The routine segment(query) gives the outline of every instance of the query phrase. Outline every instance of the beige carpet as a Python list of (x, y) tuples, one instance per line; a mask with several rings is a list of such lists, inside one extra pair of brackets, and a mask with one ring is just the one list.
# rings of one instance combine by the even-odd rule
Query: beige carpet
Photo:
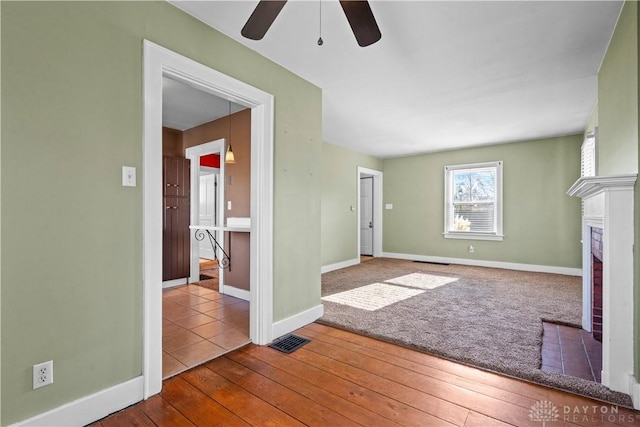
[(322, 294), (325, 313), (320, 322), (388, 341), (496, 372), (615, 403), (631, 406), (631, 400), (627, 395), (611, 391), (602, 385), (582, 379), (540, 370), (543, 320), (579, 326), (581, 317), (581, 281), (580, 277), (455, 265), (440, 265), (382, 258), (376, 258), (359, 265), (322, 274)]

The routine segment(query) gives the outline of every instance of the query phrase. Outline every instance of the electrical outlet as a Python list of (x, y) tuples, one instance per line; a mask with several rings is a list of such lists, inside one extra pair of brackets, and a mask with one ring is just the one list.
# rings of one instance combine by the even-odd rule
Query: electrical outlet
[(53, 383), (53, 361), (49, 361), (42, 363), (33, 365), (33, 390)]
[(468, 248), (469, 253), (474, 253), (475, 250), (473, 246), (471, 244)]

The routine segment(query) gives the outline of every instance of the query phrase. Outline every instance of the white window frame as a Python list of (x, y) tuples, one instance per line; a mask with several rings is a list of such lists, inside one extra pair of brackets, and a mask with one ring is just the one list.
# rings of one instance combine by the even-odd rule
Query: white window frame
[[(444, 166), (445, 193), (444, 198), (444, 238), (451, 239), (482, 240), (503, 241), (504, 237), (503, 232), (503, 161), (495, 161), (489, 162)], [(480, 232), (452, 231), (448, 229), (453, 219), (453, 172), (466, 169), (477, 169), (496, 168), (496, 204), (495, 208), (496, 220), (496, 227), (495, 232)]]

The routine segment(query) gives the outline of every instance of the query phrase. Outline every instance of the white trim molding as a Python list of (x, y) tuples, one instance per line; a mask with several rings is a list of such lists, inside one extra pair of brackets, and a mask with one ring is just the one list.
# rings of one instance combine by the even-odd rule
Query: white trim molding
[[(583, 219), (583, 265), (585, 279), (583, 283), (583, 295), (591, 288), (591, 280), (585, 280), (590, 277), (591, 261), (591, 243), (590, 232), (592, 227), (603, 228), (603, 261), (603, 327), (602, 384), (613, 390), (631, 395), (636, 409), (640, 409), (639, 389), (634, 376), (634, 275), (633, 261), (634, 229), (634, 187), (637, 177), (636, 173), (627, 175), (582, 177), (567, 191), (568, 195), (582, 198), (584, 207)], [(591, 307), (582, 307), (585, 311)], [(583, 313), (583, 317), (590, 315)]]
[(324, 306), (321, 304), (280, 321), (274, 322), (272, 335), (274, 339), (290, 333), (315, 321), (324, 315)]
[(629, 379), (629, 390), (631, 390), (630, 395), (632, 399), (634, 409), (640, 409), (640, 384), (634, 376), (630, 374)]
[(551, 266), (493, 261), (443, 257), (418, 255), (413, 254), (393, 253), (385, 252), (382, 256), (390, 258), (410, 260), (415, 261), (464, 265), (513, 270), (521, 271), (538, 272), (558, 274), (573, 276), (581, 276), (582, 270), (578, 268)]
[(162, 282), (162, 288), (165, 289), (188, 284), (188, 279), (186, 278), (181, 278), (177, 279), (174, 279)]
[(356, 197), (357, 203), (357, 219), (356, 223), (357, 235), (357, 258), (359, 259), (361, 254), (360, 217), (360, 178), (363, 176), (371, 176), (373, 180), (373, 256), (378, 257), (382, 255), (383, 240), (383, 172), (376, 170), (358, 166), (356, 177), (356, 185), (357, 193)]
[(336, 263), (327, 265), (321, 267), (321, 274), (352, 266), (356, 265), (360, 263), (360, 259), (358, 258), (347, 260)]
[[(444, 167), (444, 229), (443, 236), (447, 239), (459, 239), (500, 241), (504, 241), (503, 228), (503, 161), (488, 162), (469, 164), (449, 165)], [(455, 172), (460, 171), (467, 172), (475, 170), (487, 172), (495, 168), (495, 198), (493, 202), (495, 211), (494, 216), (494, 227), (492, 231), (483, 232), (479, 231), (457, 231), (453, 229), (454, 217), (454, 192), (455, 188), (454, 180)], [(482, 203), (480, 200), (475, 203)]]
[(622, 189), (634, 186), (637, 179), (637, 174), (623, 174), (625, 175), (603, 176), (580, 177), (567, 192), (568, 196), (578, 197), (584, 199), (607, 190), (611, 190)]
[[(200, 157), (209, 154), (218, 153), (223, 159), (226, 145), (226, 140), (223, 138), (214, 141), (210, 141), (196, 146), (190, 147), (185, 150), (186, 158), (190, 160), (192, 165), (200, 165)], [(191, 188), (190, 195), (190, 225), (198, 225), (200, 220), (200, 173), (198, 167), (192, 167), (190, 177)], [(216, 215), (219, 223), (214, 225), (223, 225), (225, 222), (225, 211), (224, 207), (225, 193), (225, 179), (226, 175), (225, 168), (225, 162), (220, 162), (218, 188), (223, 190), (218, 190), (217, 211)], [(200, 268), (199, 264), (200, 254), (200, 242), (195, 237), (195, 232), (190, 237), (191, 245), (190, 268), (190, 281), (195, 282), (200, 280)], [(224, 269), (219, 268), (219, 282), (224, 287)], [(221, 246), (224, 247), (225, 241), (224, 233), (219, 233), (217, 239)]]
[(262, 345), (272, 341), (273, 323), (273, 192), (274, 99), (272, 95), (144, 39), (143, 45), (144, 59), (143, 89), (144, 93), (143, 130), (143, 260), (143, 361), (144, 399), (160, 392), (162, 387), (162, 280), (161, 276), (162, 254), (162, 202), (162, 189), (157, 183), (161, 182), (162, 172), (162, 78), (167, 77), (187, 84), (200, 90), (251, 109), (251, 174), (250, 301), (250, 337), (252, 342)]
[(143, 377), (139, 376), (123, 383), (84, 397), (28, 419), (12, 425), (11, 427), (18, 427), (36, 426), (40, 427), (51, 426), (78, 426), (87, 425), (108, 415), (142, 400), (143, 396)]
[(251, 295), (250, 291), (242, 289), (228, 285), (225, 285), (224, 290), (224, 294), (230, 296), (241, 299), (245, 301), (251, 301)]

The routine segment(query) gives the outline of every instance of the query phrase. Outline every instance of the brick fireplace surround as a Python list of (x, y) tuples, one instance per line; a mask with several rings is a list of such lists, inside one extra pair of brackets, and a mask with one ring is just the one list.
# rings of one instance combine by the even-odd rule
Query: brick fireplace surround
[[(631, 395), (635, 409), (640, 409), (640, 384), (634, 375), (634, 295), (633, 290), (634, 190), (637, 174), (588, 177), (579, 178), (566, 194), (583, 199), (584, 210), (582, 220), (583, 251), (582, 261), (583, 291), (583, 309), (582, 326), (587, 331), (593, 331), (595, 336), (601, 327), (602, 350), (602, 384), (613, 390)], [(601, 276), (602, 282), (602, 292), (601, 323), (596, 311), (598, 297), (593, 294), (592, 277)], [(592, 264), (595, 257), (602, 261), (601, 268), (593, 269)], [(593, 252), (592, 248), (594, 238), (598, 244)], [(600, 229), (602, 233), (596, 232), (592, 235), (594, 229)]]

